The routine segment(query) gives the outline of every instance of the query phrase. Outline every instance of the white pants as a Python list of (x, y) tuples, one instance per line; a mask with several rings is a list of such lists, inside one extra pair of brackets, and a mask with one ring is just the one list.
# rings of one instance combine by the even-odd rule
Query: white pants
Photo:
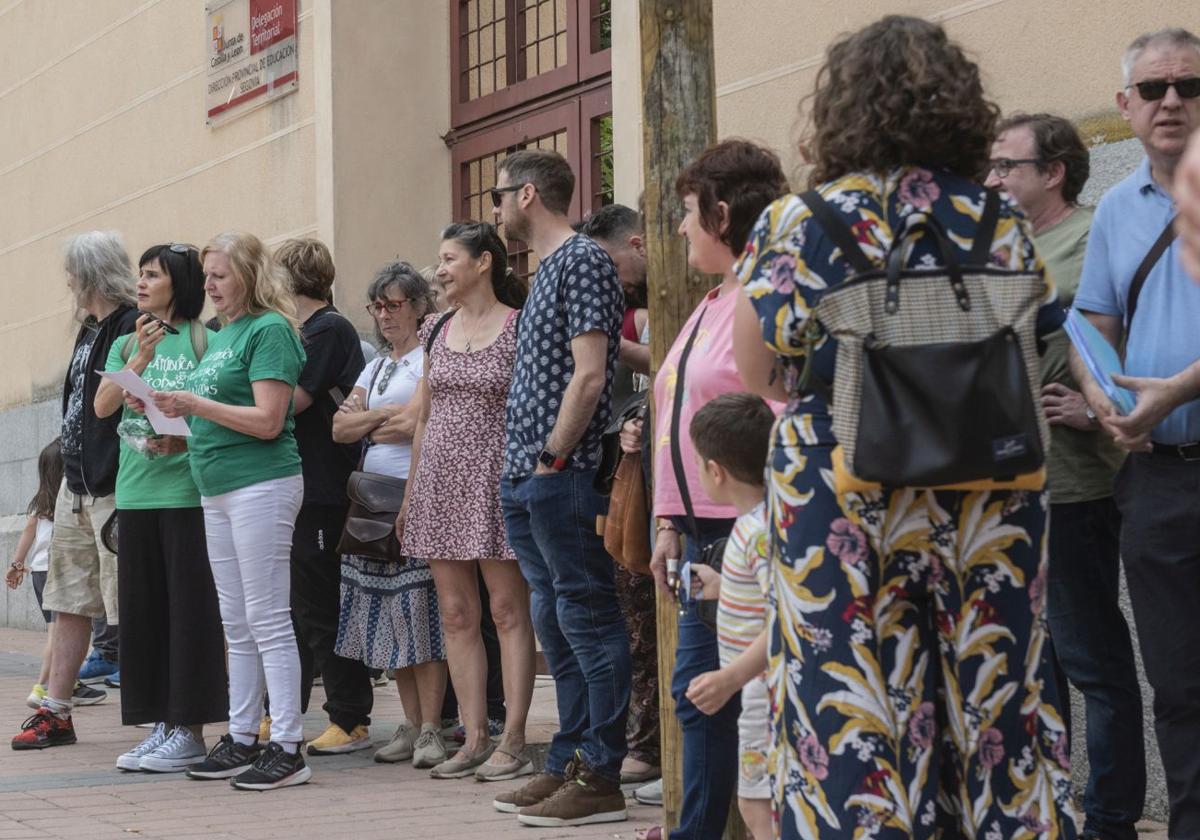
[(303, 736), (300, 708), (300, 663), (290, 612), (290, 554), (295, 520), (302, 502), (303, 481), (300, 475), (267, 481), (202, 500), (209, 558), (218, 595), (228, 650), (230, 718), (229, 731), (245, 735), (257, 733), (263, 709), (264, 678), (270, 701), (272, 742), (299, 743)]

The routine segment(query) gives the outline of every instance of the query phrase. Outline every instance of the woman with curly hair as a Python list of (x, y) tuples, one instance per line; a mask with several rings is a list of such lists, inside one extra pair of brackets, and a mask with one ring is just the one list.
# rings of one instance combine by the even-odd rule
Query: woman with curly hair
[[(840, 493), (834, 489), (832, 451), (837, 442), (828, 403), (798, 383), (809, 352), (817, 375), (832, 382), (838, 342), (821, 328), (806, 337), (816, 302), (852, 274), (848, 260), (800, 196), (788, 196), (763, 212), (737, 268), (744, 289), (735, 321), (735, 353), (747, 387), (789, 404), (776, 426), (768, 477), (768, 502), (776, 552), (769, 640), (774, 743), (771, 768), (781, 838), (848, 838), (983, 837), (1074, 838), (1067, 735), (1047, 650), (1044, 624), (1046, 493), (1010, 490), (963, 491), (892, 488)], [(984, 95), (977, 68), (935, 23), (891, 15), (831, 45), (811, 99), (811, 185), (848, 227), (867, 260), (878, 264), (918, 213), (940, 222), (965, 261), (979, 231), (987, 193), (977, 180), (986, 165), (998, 110)], [(1043, 271), (1027, 224), (1009, 201), (1003, 199), (989, 253), (991, 265), (1010, 270)], [(941, 254), (930, 235), (909, 238), (908, 266), (937, 266)], [(1048, 281), (1038, 318), (1039, 334), (1056, 329), (1064, 316)]]

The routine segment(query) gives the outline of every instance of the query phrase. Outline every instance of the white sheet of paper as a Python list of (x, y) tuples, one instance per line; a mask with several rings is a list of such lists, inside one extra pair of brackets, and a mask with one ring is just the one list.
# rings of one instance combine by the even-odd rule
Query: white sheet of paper
[(124, 369), (117, 371), (97, 371), (101, 376), (110, 380), (145, 404), (147, 419), (157, 434), (184, 437), (190, 437), (190, 430), (184, 418), (168, 418), (156, 407), (151, 398), (151, 390), (147, 383), (137, 374), (131, 370)]

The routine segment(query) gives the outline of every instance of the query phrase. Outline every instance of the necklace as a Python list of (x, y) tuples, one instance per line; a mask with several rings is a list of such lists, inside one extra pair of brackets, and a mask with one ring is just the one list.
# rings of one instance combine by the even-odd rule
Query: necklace
[(466, 340), (465, 345), (465, 353), (472, 353), (472, 344), (477, 335), (480, 328), (487, 320), (491, 312), (499, 301), (494, 301), (487, 311), (479, 319), (476, 324), (474, 329), (470, 335)]

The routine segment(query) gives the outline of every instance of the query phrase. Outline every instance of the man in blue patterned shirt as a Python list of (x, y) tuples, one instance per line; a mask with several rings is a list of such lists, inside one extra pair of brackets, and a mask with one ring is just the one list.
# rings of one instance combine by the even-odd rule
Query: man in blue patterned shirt
[(568, 162), (552, 151), (528, 150), (511, 154), (500, 163), (497, 185), (491, 191), (495, 214), (508, 236), (528, 242), (540, 261), (520, 322), (514, 374), (507, 405), (507, 447), (501, 485), (501, 499), (508, 537), (530, 587), (533, 624), (556, 683), (560, 730), (554, 735), (544, 770), (520, 789), (495, 798), (494, 807), (534, 826), (561, 826), (625, 820), (626, 810), (618, 779), (626, 751), (625, 730), (632, 679), (628, 640), (615, 589), (614, 565), (595, 526), (605, 503), (593, 487), (603, 432), (609, 421), (612, 382), (618, 353), (624, 297), (616, 269), (606, 252), (590, 238), (574, 233), (566, 217), (575, 184)]

